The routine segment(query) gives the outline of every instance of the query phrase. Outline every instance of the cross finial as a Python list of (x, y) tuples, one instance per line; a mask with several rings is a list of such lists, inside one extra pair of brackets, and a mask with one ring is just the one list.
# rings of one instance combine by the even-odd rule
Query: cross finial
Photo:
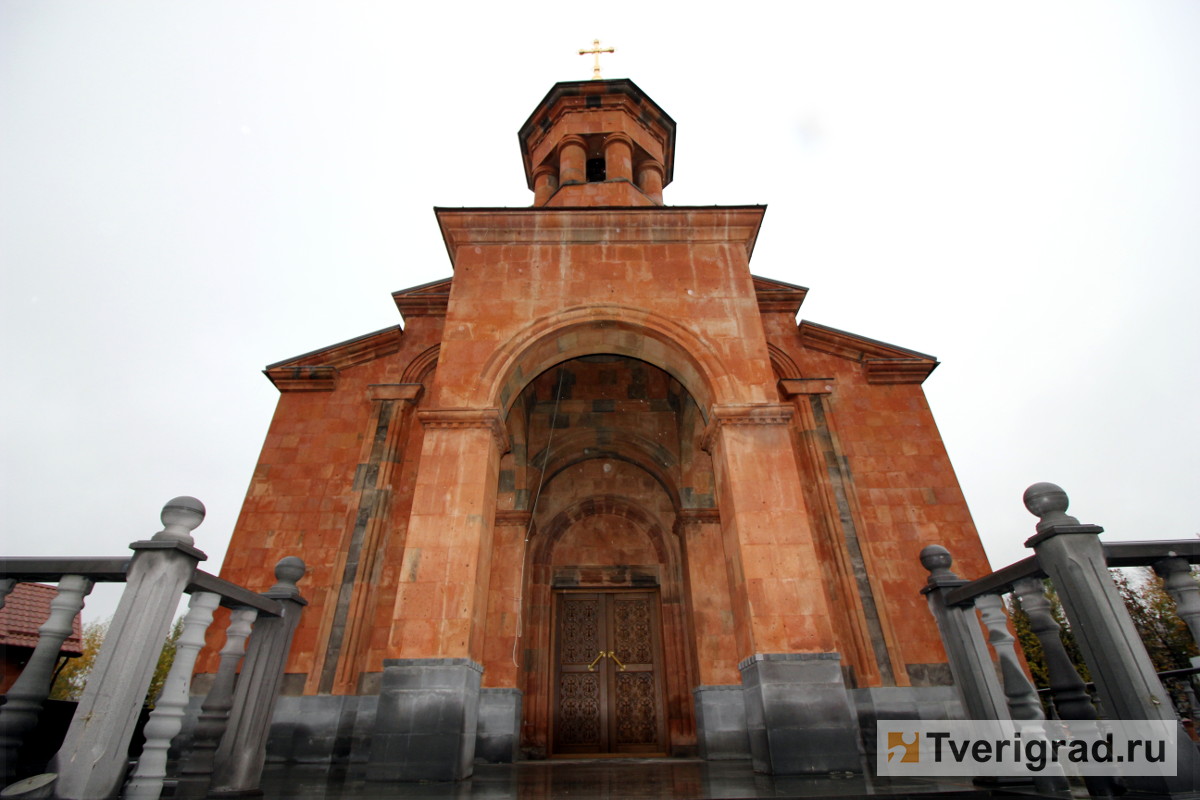
[(614, 53), (616, 49), (612, 47), (604, 48), (600, 48), (600, 40), (594, 40), (592, 49), (580, 49), (578, 54), (583, 55), (591, 54), (594, 55), (594, 62), (592, 80), (601, 80), (600, 62), (599, 57), (601, 53)]

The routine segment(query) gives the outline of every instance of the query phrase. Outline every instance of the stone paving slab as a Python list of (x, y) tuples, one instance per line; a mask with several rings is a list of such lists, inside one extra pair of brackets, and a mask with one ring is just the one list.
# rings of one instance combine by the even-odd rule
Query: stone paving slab
[(534, 760), (510, 765), (476, 765), (473, 777), (459, 782), (366, 782), (360, 769), (331, 770), (321, 767), (270, 765), (265, 772), (262, 786), (264, 800), (483, 800), (748, 800), (756, 798), (830, 800), (871, 796), (893, 800), (929, 800), (952, 797), (986, 798), (1017, 795), (1036, 796), (1032, 791), (1019, 788), (1003, 793), (981, 789), (962, 779), (894, 781), (860, 776), (839, 778), (777, 777), (753, 773), (749, 761), (711, 762), (689, 759)]

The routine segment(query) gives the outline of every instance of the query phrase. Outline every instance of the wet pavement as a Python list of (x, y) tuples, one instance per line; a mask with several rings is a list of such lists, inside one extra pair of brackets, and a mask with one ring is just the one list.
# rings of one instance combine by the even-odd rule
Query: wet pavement
[(895, 780), (858, 776), (840, 778), (820, 777), (778, 777), (754, 773), (748, 761), (708, 762), (697, 759), (605, 759), (529, 761), (506, 765), (477, 765), (473, 777), (460, 782), (366, 782), (360, 768), (331, 769), (317, 766), (267, 765), (261, 786), (266, 800), (569, 800), (735, 800), (755, 798), (850, 798), (871, 796), (885, 798), (983, 798), (1034, 794), (1031, 786), (998, 793), (973, 786), (969, 779)]

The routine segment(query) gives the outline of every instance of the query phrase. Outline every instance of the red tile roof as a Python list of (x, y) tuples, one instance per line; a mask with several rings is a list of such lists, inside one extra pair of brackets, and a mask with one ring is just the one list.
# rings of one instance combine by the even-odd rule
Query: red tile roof
[[(39, 629), (46, 621), (50, 613), (50, 604), (57, 592), (57, 587), (38, 583), (19, 583), (5, 599), (5, 605), (0, 611), (0, 645), (33, 648), (37, 642)], [(78, 613), (73, 622), (73, 632), (64, 642), (60, 652), (66, 655), (81, 655), (83, 651), (82, 642), (82, 623)]]

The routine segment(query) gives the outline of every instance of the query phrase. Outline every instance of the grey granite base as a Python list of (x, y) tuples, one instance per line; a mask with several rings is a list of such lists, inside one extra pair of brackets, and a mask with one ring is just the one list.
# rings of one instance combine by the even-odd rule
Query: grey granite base
[(804, 775), (836, 773), (860, 773), (863, 769), (857, 717), (851, 707), (840, 664), (840, 656), (835, 653), (812, 654), (755, 654), (739, 664), (744, 690), (746, 722), (754, 771), (778, 775)]
[(445, 658), (441, 659), (394, 659), (385, 661), (366, 778), (373, 781), (450, 781), (464, 779), (472, 774), (477, 732), (482, 666), (468, 659)]
[(511, 763), (516, 760), (519, 752), (522, 705), (522, 691), (511, 688), (482, 688), (479, 695), (478, 723), (475, 748), (475, 761), (486, 763)]
[(750, 757), (750, 746), (747, 732), (744, 690), (742, 686), (728, 685), (700, 686), (693, 690), (696, 717), (698, 750), (700, 757), (710, 761), (746, 759)]
[(370, 751), (371, 733), (374, 727), (378, 696), (319, 695), (315, 696), (283, 696), (278, 699), (267, 743), (267, 761), (272, 762), (337, 765), (366, 762)]

